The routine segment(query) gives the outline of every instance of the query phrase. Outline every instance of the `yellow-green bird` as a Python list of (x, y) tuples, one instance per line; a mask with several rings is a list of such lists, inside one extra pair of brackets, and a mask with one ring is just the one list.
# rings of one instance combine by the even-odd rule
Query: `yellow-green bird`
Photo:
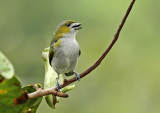
[(80, 30), (82, 28), (80, 23), (76, 23), (76, 22), (71, 20), (67, 20), (59, 24), (57, 28), (54, 36), (52, 40), (50, 45), (49, 58), (49, 62), (51, 66), (56, 72), (58, 76), (57, 79), (56, 85), (58, 90), (62, 89), (61, 88), (59, 82), (58, 84), (59, 75), (62, 74), (68, 76), (75, 74), (77, 80), (81, 79), (80, 78), (79, 74), (76, 71), (75, 73), (75, 68), (77, 64), (78, 58), (79, 57), (81, 53), (79, 45), (77, 41), (76, 40), (76, 35), (79, 29)]

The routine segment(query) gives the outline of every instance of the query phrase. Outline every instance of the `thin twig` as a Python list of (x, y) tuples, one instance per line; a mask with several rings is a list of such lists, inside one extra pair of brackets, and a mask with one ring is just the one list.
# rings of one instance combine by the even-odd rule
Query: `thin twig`
[[(131, 0), (133, 1), (131, 2), (125, 15), (121, 22), (121, 23), (118, 28), (113, 38), (113, 39), (107, 48), (98, 60), (89, 68), (82, 73), (80, 74), (80, 78), (83, 78), (84, 77), (92, 71), (98, 66), (99, 66), (102, 61), (106, 56), (109, 52), (117, 40), (122, 29), (124, 24), (125, 24), (127, 18), (135, 2), (135, 0)], [(64, 97), (68, 97), (69, 96), (65, 96), (65, 94), (61, 92), (58, 92), (56, 87), (53, 87), (53, 88), (42, 90), (42, 91), (38, 93), (38, 91), (34, 92), (35, 93), (28, 94), (28, 97), (29, 99), (38, 97), (50, 94), (52, 94), (56, 96)], [(63, 88), (68, 85), (76, 81), (76, 80), (75, 76), (74, 78), (72, 78), (68, 80), (65, 81), (61, 86), (61, 88)]]

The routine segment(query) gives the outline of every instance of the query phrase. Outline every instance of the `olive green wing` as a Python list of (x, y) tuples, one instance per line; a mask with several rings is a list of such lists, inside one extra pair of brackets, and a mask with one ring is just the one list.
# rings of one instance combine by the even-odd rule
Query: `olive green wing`
[(54, 36), (51, 41), (49, 53), (49, 62), (51, 66), (51, 62), (53, 58), (54, 54), (54, 44), (57, 42), (58, 38), (57, 40), (56, 36)]
[(51, 44), (49, 45), (52, 45), (58, 41), (60, 39), (56, 36), (54, 36), (51, 41)]
[(54, 47), (60, 47), (61, 40), (60, 39), (53, 42), (51, 42), (51, 44), (49, 54), (49, 62), (51, 66), (51, 62), (55, 54)]

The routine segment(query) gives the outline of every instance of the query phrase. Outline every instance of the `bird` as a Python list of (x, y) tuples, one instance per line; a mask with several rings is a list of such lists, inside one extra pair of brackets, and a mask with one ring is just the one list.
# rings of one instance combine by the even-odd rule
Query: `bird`
[(78, 59), (81, 53), (80, 47), (76, 39), (76, 35), (78, 31), (82, 28), (81, 23), (78, 23), (72, 20), (66, 20), (59, 24), (52, 39), (50, 44), (49, 57), (49, 62), (51, 66), (55, 71), (57, 74), (56, 86), (58, 91), (61, 89), (60, 85), (58, 81), (60, 73), (61, 74), (66, 76), (70, 76), (75, 74), (76, 80), (78, 80), (79, 82), (80, 77), (78, 73), (74, 71), (77, 65)]

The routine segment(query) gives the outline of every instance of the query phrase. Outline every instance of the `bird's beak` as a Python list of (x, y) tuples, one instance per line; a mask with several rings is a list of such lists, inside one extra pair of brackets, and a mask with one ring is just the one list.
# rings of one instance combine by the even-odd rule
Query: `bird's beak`
[(75, 29), (73, 30), (78, 30), (82, 28), (80, 23), (73, 23), (75, 24), (71, 27)]

